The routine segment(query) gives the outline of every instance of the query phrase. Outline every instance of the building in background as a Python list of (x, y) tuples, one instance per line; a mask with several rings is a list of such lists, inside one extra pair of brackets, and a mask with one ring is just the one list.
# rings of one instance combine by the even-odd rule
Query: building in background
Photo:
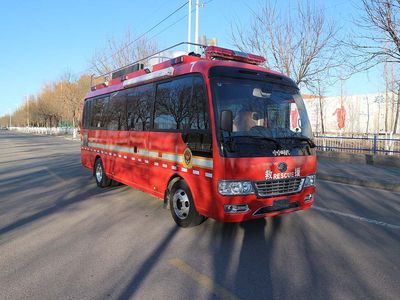
[(379, 134), (392, 133), (400, 134), (400, 121), (397, 122), (397, 129), (394, 131), (397, 107), (397, 96), (390, 94), (386, 97), (385, 93), (368, 94), (347, 96), (320, 97), (313, 95), (303, 95), (314, 134), (320, 134), (351, 135), (370, 134), (381, 133)]

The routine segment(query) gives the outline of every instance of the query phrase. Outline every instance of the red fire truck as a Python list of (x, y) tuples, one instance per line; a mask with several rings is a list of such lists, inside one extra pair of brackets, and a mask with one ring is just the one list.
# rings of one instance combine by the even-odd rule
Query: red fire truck
[(316, 164), (315, 146), (306, 110), (298, 88), (292, 80), (281, 74), (259, 66), (265, 61), (264, 57), (213, 46), (204, 47), (203, 55), (191, 53), (159, 63), (147, 68), (139, 63), (113, 73), (108, 81), (94, 86), (85, 98), (81, 131), (82, 135), (81, 160), (83, 165), (93, 171), (97, 186), (104, 188), (116, 181), (143, 191), (163, 200), (169, 206), (173, 218), (178, 225), (184, 227), (198, 225), (208, 217), (225, 222), (235, 222), (272, 216), (310, 208), (314, 200)]

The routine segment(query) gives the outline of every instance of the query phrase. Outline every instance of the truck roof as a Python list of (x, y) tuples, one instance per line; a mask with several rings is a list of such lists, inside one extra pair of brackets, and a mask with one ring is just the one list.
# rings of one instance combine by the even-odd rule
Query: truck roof
[[(265, 58), (252, 54), (245, 53), (214, 46), (210, 46), (205, 49), (205, 57), (191, 53), (187, 55), (182, 55), (154, 65), (149, 68), (144, 68), (143, 64), (132, 65), (119, 69), (113, 73), (113, 79), (104, 81), (103, 83), (92, 86), (90, 92), (86, 95), (85, 99), (120, 90), (126, 88), (147, 83), (158, 81), (165, 78), (169, 78), (186, 74), (195, 73), (207, 74), (209, 69), (216, 66), (227, 67), (232, 67), (273, 74), (287, 78), (287, 76), (275, 71), (257, 65), (265, 62)], [(124, 73), (125, 68), (129, 73)]]

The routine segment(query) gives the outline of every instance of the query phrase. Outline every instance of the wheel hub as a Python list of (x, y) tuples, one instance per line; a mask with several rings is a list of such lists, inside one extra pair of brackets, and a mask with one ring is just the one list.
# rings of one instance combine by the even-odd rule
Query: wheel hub
[(178, 189), (174, 194), (172, 199), (174, 212), (178, 218), (182, 220), (187, 218), (189, 214), (190, 206), (190, 202), (188, 196), (184, 190), (180, 189)]
[(97, 181), (100, 182), (102, 181), (103, 173), (102, 167), (100, 163), (99, 164), (98, 163), (96, 167), (96, 171), (95, 173)]

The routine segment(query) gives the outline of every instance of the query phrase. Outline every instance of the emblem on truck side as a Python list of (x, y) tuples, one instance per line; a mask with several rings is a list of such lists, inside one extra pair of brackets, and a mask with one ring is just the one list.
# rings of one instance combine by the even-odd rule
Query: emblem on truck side
[(183, 165), (187, 168), (192, 168), (192, 153), (190, 149), (188, 148), (186, 148), (183, 153)]

